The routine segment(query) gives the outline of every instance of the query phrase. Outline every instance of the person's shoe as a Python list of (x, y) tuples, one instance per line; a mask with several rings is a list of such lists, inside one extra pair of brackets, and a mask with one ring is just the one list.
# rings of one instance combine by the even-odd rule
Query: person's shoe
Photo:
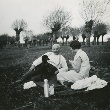
[(63, 84), (68, 87), (72, 87), (70, 86), (74, 83), (72, 82), (65, 81)]
[(59, 85), (54, 88), (55, 92), (58, 92), (66, 90), (65, 86), (63, 85)]
[(11, 83), (11, 85), (19, 84), (24, 80), (20, 79), (16, 81)]

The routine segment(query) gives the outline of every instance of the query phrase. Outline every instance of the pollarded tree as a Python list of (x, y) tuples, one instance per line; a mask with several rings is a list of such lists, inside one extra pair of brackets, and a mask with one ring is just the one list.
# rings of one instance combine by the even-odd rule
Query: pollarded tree
[(85, 41), (86, 37), (84, 33), (82, 33), (83, 45), (85, 45)]
[[(94, 36), (96, 40), (97, 35), (99, 35), (99, 37), (102, 36), (102, 45), (103, 45), (103, 38), (105, 34), (107, 34), (107, 32), (109, 29), (108, 29), (108, 25), (105, 23), (104, 22), (100, 22), (98, 23), (93, 27), (93, 33), (94, 33)], [(97, 39), (98, 40), (98, 39)], [(98, 41), (97, 42), (98, 42)]]
[(23, 19), (21, 20), (17, 20), (13, 22), (12, 27), (14, 29), (16, 33), (16, 38), (17, 44), (19, 42), (20, 38), (20, 32), (25, 30), (27, 28), (27, 24)]
[(94, 41), (93, 39), (93, 44), (96, 45), (96, 40), (97, 38), (97, 43), (98, 45), (98, 40), (100, 36), (98, 31), (96, 29), (95, 31), (93, 27), (94, 32), (93, 33)]
[(82, 18), (83, 19), (85, 20), (85, 27), (84, 31), (86, 38), (86, 42), (87, 46), (90, 46), (90, 40), (92, 28), (93, 24), (94, 26), (95, 21), (101, 19), (103, 17), (107, 17), (109, 15), (109, 11), (108, 8), (109, 10), (110, 0), (82, 0), (82, 3), (80, 5), (80, 9), (79, 11)]
[(66, 44), (67, 46), (67, 41), (69, 38), (70, 32), (69, 27), (65, 27), (61, 29), (61, 36), (63, 43), (64, 46), (64, 39), (66, 39)]
[(64, 9), (58, 8), (59, 9), (52, 11), (47, 17), (46, 16), (44, 20), (44, 24), (50, 31), (51, 29), (52, 36), (51, 37), (52, 41), (51, 39), (52, 42), (57, 40), (56, 39), (55, 37), (54, 39), (55, 35), (54, 36), (55, 32), (59, 31), (60, 29), (68, 25), (69, 21), (70, 21), (70, 17), (71, 17), (69, 12), (64, 11)]
[(74, 28), (70, 27), (69, 29), (70, 33), (73, 37), (73, 40), (77, 40), (79, 35), (81, 32), (80, 28)]

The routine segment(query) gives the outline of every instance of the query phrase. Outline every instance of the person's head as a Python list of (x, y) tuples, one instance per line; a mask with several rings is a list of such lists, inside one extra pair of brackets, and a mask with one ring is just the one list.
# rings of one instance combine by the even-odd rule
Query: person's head
[(70, 47), (74, 50), (76, 49), (80, 49), (81, 47), (81, 43), (79, 41), (75, 40), (70, 43)]
[(52, 53), (53, 51), (55, 55), (58, 55), (60, 51), (60, 45), (58, 44), (54, 44), (52, 47)]

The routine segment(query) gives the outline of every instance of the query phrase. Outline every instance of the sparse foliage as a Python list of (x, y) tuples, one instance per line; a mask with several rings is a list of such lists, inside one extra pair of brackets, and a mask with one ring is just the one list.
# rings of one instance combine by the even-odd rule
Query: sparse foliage
[(83, 0), (81, 4), (80, 3), (80, 8), (79, 12), (81, 16), (81, 18), (85, 20), (85, 28), (84, 32), (85, 30), (84, 34), (85, 32), (87, 46), (90, 46), (90, 39), (91, 35), (92, 27), (96, 21), (97, 21), (104, 17), (109, 16), (109, 11), (110, 13), (109, 8), (110, 0)]
[[(53, 42), (54, 33), (61, 29), (62, 28), (68, 25), (69, 21), (70, 21), (70, 17), (71, 17), (69, 12), (64, 11), (64, 9), (58, 8), (59, 9), (55, 10), (48, 15), (44, 21), (44, 25), (50, 30), (51, 30), (52, 36), (52, 40)], [(56, 38), (55, 39), (56, 41)]]
[(101, 19), (101, 17), (107, 16), (108, 15), (109, 17), (109, 12), (108, 14), (109, 10), (109, 6), (110, 0), (82, 0), (81, 5), (80, 3), (80, 7), (81, 7), (79, 11), (82, 18), (83, 20), (84, 18), (85, 22), (87, 22), (91, 20), (95, 20), (94, 21)]
[(73, 36), (73, 40), (77, 40), (79, 35), (81, 32), (80, 28), (74, 28), (70, 27), (69, 30), (70, 30), (70, 34)]

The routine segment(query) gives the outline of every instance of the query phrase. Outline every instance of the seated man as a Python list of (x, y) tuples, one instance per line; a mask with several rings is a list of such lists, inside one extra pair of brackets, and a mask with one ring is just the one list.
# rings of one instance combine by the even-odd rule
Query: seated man
[(33, 81), (35, 82), (46, 79), (51, 79), (52, 76), (58, 74), (60, 72), (65, 71), (65, 73), (68, 69), (67, 64), (65, 58), (61, 55), (60, 54), (60, 45), (58, 44), (54, 44), (52, 47), (52, 52), (49, 52), (45, 53), (45, 54), (34, 61), (31, 67), (27, 73), (23, 75), (21, 79), (16, 81), (18, 83), (24, 81), (24, 82), (29, 81)]

